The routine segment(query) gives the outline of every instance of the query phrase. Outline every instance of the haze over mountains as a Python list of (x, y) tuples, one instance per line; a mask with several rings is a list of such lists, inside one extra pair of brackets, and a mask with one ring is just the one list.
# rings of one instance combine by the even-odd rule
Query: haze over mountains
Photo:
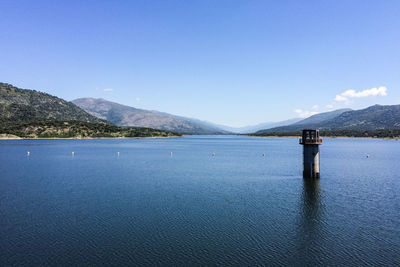
[(285, 121), (274, 122), (270, 122), (262, 123), (254, 125), (241, 127), (231, 127), (217, 124), (215, 125), (222, 129), (230, 132), (242, 134), (249, 133), (253, 133), (263, 129), (266, 129), (276, 127), (289, 125), (298, 122), (302, 120), (301, 118), (292, 118), (294, 119), (283, 120)]

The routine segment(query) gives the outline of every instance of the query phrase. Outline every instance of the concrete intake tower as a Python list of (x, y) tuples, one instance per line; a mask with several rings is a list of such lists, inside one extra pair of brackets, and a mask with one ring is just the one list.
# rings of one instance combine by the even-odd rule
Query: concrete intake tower
[(319, 130), (315, 129), (306, 129), (302, 131), (302, 136), (299, 141), (300, 144), (303, 145), (303, 178), (320, 178), (320, 160), (319, 147), (322, 143), (322, 139), (320, 139), (319, 134)]

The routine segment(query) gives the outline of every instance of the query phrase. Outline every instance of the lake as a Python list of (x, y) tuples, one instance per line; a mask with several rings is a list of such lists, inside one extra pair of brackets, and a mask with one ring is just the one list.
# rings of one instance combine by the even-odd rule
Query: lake
[(184, 265), (188, 266), (209, 265), (345, 265), (400, 266), (400, 141), (373, 139), (324, 139), (321, 150), (321, 179), (302, 179), (302, 147), (296, 138), (265, 138), (230, 136), (188, 136), (180, 138), (152, 139), (46, 140), (0, 140), (0, 266), (7, 266), (86, 266), (90, 265), (125, 266)]

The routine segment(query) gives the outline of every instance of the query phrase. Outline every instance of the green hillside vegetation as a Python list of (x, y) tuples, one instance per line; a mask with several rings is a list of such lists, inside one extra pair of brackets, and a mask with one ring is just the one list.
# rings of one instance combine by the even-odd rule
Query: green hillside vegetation
[(21, 89), (6, 83), (0, 83), (0, 123), (9, 122), (21, 122), (41, 120), (59, 120), (68, 121), (72, 120), (88, 122), (106, 122), (92, 115), (91, 115), (72, 103), (51, 95), (33, 90)]
[(180, 135), (175, 133), (147, 128), (125, 128), (103, 123), (91, 123), (79, 121), (56, 121), (44, 120), (46, 121), (24, 122), (13, 123), (9, 122), (0, 124), (0, 136), (12, 135), (24, 138), (123, 138), (154, 137), (165, 137), (178, 136)]

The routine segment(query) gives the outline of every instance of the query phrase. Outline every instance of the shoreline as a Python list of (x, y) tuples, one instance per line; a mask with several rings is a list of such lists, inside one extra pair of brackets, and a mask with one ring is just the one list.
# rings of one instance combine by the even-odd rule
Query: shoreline
[(81, 138), (77, 137), (65, 138), (56, 137), (52, 138), (30, 138), (12, 137), (0, 137), (0, 140), (86, 140), (105, 139), (154, 139), (163, 138), (182, 137), (180, 136), (153, 136), (151, 137), (87, 137)]

